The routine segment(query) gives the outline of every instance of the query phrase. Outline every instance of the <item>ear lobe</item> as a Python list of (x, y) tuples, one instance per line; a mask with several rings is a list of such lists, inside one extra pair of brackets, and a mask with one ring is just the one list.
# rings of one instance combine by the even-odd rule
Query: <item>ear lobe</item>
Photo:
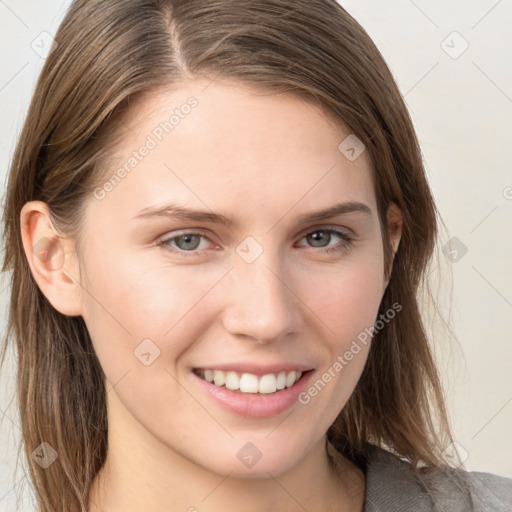
[(47, 205), (40, 201), (30, 201), (24, 205), (20, 213), (21, 233), (24, 251), (33, 276), (39, 288), (56, 310), (67, 316), (79, 316), (82, 312), (80, 296), (81, 286), (79, 280), (79, 269), (72, 239), (62, 237), (53, 226)]

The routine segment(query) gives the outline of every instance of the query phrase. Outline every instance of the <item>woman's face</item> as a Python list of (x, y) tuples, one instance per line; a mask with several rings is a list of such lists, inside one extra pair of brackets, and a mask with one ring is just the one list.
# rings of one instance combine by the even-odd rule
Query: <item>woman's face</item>
[[(317, 444), (350, 397), (364, 366), (370, 344), (356, 340), (374, 324), (385, 286), (382, 241), (369, 161), (348, 131), (343, 132), (317, 108), (291, 95), (265, 95), (235, 83), (198, 81), (183, 84), (177, 89), (143, 97), (132, 103), (127, 117), (121, 122), (125, 134), (115, 150), (103, 183), (87, 201), (81, 267), (81, 309), (107, 380), (110, 429), (122, 429), (135, 447), (183, 459), (218, 473), (244, 476), (278, 474), (291, 468)], [(338, 213), (315, 218), (315, 214), (342, 205)], [(227, 379), (229, 387), (236, 388), (240, 377), (242, 392), (216, 385)], [(293, 370), (303, 372), (297, 382)]]

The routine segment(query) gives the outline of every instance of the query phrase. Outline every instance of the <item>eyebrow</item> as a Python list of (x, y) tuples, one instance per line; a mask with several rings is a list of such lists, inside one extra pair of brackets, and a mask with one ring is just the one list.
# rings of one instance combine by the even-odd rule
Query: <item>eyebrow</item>
[[(163, 217), (169, 217), (184, 220), (190, 220), (200, 222), (205, 222), (223, 225), (229, 227), (235, 226), (235, 220), (222, 214), (204, 210), (191, 209), (175, 204), (169, 204), (161, 207), (149, 207), (141, 210), (131, 219), (145, 219)], [(337, 204), (321, 210), (305, 214), (298, 217), (298, 223), (307, 223), (327, 220), (337, 216), (352, 213), (362, 213), (368, 216), (372, 216), (372, 210), (364, 203), (351, 201)]]

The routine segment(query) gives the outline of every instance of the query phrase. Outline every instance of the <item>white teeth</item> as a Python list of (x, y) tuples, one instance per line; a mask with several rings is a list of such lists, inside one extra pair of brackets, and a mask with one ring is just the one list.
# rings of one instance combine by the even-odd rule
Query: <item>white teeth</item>
[(275, 375), (271, 374), (263, 375), (260, 380), (258, 389), (259, 393), (274, 393), (277, 389), (277, 380)]
[(241, 377), (239, 383), (239, 388), (241, 392), (250, 393), (258, 393), (258, 377), (252, 374), (244, 373)]
[(214, 370), (213, 372), (213, 376), (215, 385), (220, 386), (224, 385), (225, 381), (225, 373), (222, 371), (218, 370)]
[(288, 373), (286, 379), (286, 387), (289, 387), (295, 383), (296, 379), (296, 372), (294, 371), (292, 371)]
[(243, 393), (254, 393), (269, 394), (290, 387), (303, 376), (301, 371), (280, 372), (279, 374), (267, 374), (260, 377), (249, 373), (244, 373), (240, 376), (237, 372), (205, 369), (198, 372), (205, 380), (218, 386), (224, 386), (231, 390), (239, 390)]
[(225, 385), (227, 389), (234, 390), (239, 389), (240, 385), (240, 380), (236, 372), (234, 372), (230, 371), (226, 373), (225, 378)]

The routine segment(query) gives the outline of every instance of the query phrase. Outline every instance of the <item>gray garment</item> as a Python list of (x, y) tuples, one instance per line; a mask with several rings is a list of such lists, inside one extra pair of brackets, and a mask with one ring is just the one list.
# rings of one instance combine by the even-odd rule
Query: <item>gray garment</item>
[(368, 458), (362, 465), (366, 475), (366, 492), (364, 512), (512, 512), (512, 480), (492, 474), (479, 472), (469, 472), (452, 468), (437, 468), (428, 472), (420, 470), (416, 473), (409, 463), (381, 448), (371, 445), (367, 445)]

